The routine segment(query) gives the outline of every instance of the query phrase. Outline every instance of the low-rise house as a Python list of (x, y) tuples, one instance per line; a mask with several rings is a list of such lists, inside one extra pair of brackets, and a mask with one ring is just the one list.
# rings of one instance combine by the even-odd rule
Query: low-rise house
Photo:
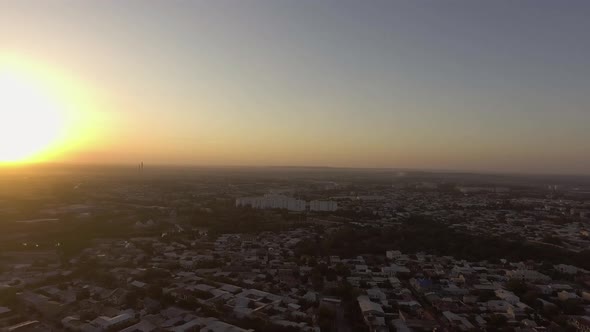
[(516, 320), (526, 318), (528, 315), (528, 311), (532, 311), (533, 309), (527, 305), (521, 302), (514, 303), (516, 304), (510, 306), (506, 312), (509, 317)]
[(518, 269), (519, 270), (508, 271), (507, 276), (512, 279), (516, 279), (529, 282), (547, 282), (551, 280), (550, 277), (539, 272), (534, 270)]
[(385, 301), (387, 298), (387, 296), (381, 289), (377, 288), (371, 288), (366, 291), (368, 296), (372, 301), (376, 301), (380, 302), (381, 301)]
[(106, 302), (117, 306), (122, 305), (125, 301), (129, 292), (121, 288), (117, 288), (117, 289), (110, 291), (112, 292), (106, 293), (104, 299)]
[(373, 302), (366, 295), (362, 295), (358, 297), (357, 296), (357, 301), (361, 310), (362, 313), (365, 317), (370, 315), (377, 316), (383, 316), (384, 314), (383, 308), (380, 304)]
[(18, 297), (26, 306), (34, 309), (46, 317), (51, 318), (57, 317), (64, 309), (65, 307), (64, 305), (55, 301), (51, 300), (46, 296), (30, 292), (18, 293)]
[(342, 300), (338, 298), (332, 297), (323, 297), (320, 302), (320, 307), (325, 307), (329, 308), (334, 311), (339, 309), (338, 308), (341, 306)]
[(133, 287), (139, 289), (145, 289), (147, 286), (147, 284), (143, 282), (136, 280), (135, 280), (130, 283), (130, 285)]
[(466, 331), (474, 329), (475, 327), (468, 319), (462, 316), (456, 314), (449, 311), (445, 311), (442, 313), (444, 318), (446, 319), (450, 326), (454, 328), (462, 331)]
[(578, 268), (574, 266), (570, 265), (563, 264), (559, 264), (553, 266), (555, 270), (561, 273), (565, 274), (574, 275), (578, 273)]
[(564, 291), (562, 291), (558, 293), (558, 298), (560, 301), (564, 301), (571, 300), (579, 299), (579, 297), (577, 294), (570, 292)]
[(103, 316), (98, 317), (91, 322), (91, 325), (95, 326), (99, 328), (104, 331), (117, 328), (123, 328), (129, 325), (135, 321), (135, 317), (129, 313), (125, 313), (113, 317)]
[(157, 330), (157, 326), (147, 320), (141, 320), (141, 321), (137, 323), (119, 331), (120, 332), (152, 332)]
[(568, 319), (568, 323), (575, 327), (577, 331), (584, 332), (590, 332), (590, 317), (588, 316), (573, 316)]
[(0, 307), (0, 319), (10, 316), (12, 314), (12, 310), (6, 307)]
[(27, 321), (16, 324), (2, 329), (3, 332), (35, 332), (42, 331), (42, 329), (39, 329), (41, 325), (42, 324), (38, 321), (34, 320), (29, 320), (31, 321)]
[(203, 328), (201, 328), (200, 332), (249, 332), (252, 330), (246, 330), (230, 324), (214, 319), (210, 319)]
[(486, 303), (487, 309), (493, 312), (502, 312), (504, 313), (508, 311), (508, 309), (512, 306), (507, 301), (501, 300), (491, 300)]
[(520, 302), (520, 298), (513, 293), (513, 292), (502, 289), (500, 289), (495, 291), (495, 295), (500, 299), (505, 301), (511, 304), (515, 304), (519, 302)]
[(418, 278), (414, 278), (410, 279), (410, 284), (414, 290), (418, 291), (419, 292), (424, 292), (432, 288), (433, 284), (432, 280), (428, 279)]
[(381, 272), (387, 276), (390, 277), (394, 277), (399, 274), (407, 274), (411, 272), (407, 267), (398, 265), (396, 264), (391, 264), (391, 265), (384, 267), (381, 268)]

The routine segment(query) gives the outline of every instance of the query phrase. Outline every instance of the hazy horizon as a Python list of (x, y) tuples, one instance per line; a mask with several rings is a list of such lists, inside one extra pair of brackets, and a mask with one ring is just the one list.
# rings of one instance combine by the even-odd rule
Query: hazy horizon
[[(213, 170), (220, 169), (251, 169), (255, 170), (260, 169), (282, 169), (305, 170), (325, 170), (329, 172), (331, 170), (348, 170), (352, 171), (414, 173), (437, 174), (458, 174), (489, 175), (535, 177), (541, 177), (545, 176), (554, 177), (567, 177), (590, 178), (590, 174), (578, 173), (525, 172), (511, 171), (460, 169), (413, 168), (393, 167), (362, 167), (340, 166), (304, 165), (274, 165), (270, 164), (250, 165), (244, 165), (236, 164), (232, 165), (216, 164), (176, 163), (155, 163), (147, 164), (144, 162), (145, 167), (144, 172), (152, 170), (165, 169), (209, 169)], [(0, 163), (0, 171), (10, 169), (15, 170), (30, 169), (28, 170), (49, 169), (58, 169), (62, 167), (69, 168), (107, 168), (126, 169), (133, 172), (137, 170), (137, 168), (142, 161), (134, 162), (98, 162), (78, 161), (76, 162), (68, 161), (54, 162), (37, 162), (15, 163)]]
[[(4, 119), (18, 119), (0, 126), (0, 162), (89, 163), (93, 164), (167, 164), (209, 166), (271, 166), (377, 168), (510, 173), (590, 175), (590, 109), (590, 38), (590, 3), (582, 1), (495, 1), (491, 2), (447, 1), (258, 1), (9, 1), (0, 1), (0, 98), (9, 97), (5, 105), (0, 101)], [(39, 96), (44, 101), (26, 104), (28, 113), (19, 109), (29, 96)], [(23, 94), (14, 97), (13, 84), (24, 81)], [(43, 92), (36, 95), (28, 92), (27, 85)]]

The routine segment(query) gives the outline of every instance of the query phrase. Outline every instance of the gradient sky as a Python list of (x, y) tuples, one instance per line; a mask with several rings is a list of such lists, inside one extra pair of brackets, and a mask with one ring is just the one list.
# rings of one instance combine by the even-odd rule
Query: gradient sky
[(54, 1), (0, 0), (0, 51), (48, 67), (87, 91), (94, 109), (92, 134), (74, 149), (55, 157), (55, 161), (172, 163), (210, 165), (287, 165), (381, 167), (590, 174), (590, 3), (586, 1), (501, 0), (487, 1), (422, 1), (294, 0), (288, 1), (220, 0)]

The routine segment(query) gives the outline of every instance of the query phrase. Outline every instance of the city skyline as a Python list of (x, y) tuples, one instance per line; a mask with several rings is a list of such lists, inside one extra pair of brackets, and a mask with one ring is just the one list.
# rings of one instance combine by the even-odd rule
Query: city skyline
[(401, 2), (307, 1), (278, 3), (270, 1), (119, 2), (5, 1), (0, 3), (0, 88), (4, 127), (0, 139), (0, 161), (99, 163), (172, 164), (263, 166), (313, 166), (461, 170), (495, 172), (590, 174), (590, 135), (588, 131), (590, 96), (590, 43), (588, 39), (590, 5), (581, 1), (568, 2), (568, 7), (553, 1), (435, 2), (423, 1)]

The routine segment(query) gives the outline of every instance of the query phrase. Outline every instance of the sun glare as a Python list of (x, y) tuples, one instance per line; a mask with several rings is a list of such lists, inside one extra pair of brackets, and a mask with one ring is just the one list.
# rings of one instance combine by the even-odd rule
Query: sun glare
[(0, 68), (0, 163), (32, 161), (47, 150), (59, 136), (62, 129), (62, 113), (57, 102), (50, 97), (46, 88), (26, 74), (7, 68)]

